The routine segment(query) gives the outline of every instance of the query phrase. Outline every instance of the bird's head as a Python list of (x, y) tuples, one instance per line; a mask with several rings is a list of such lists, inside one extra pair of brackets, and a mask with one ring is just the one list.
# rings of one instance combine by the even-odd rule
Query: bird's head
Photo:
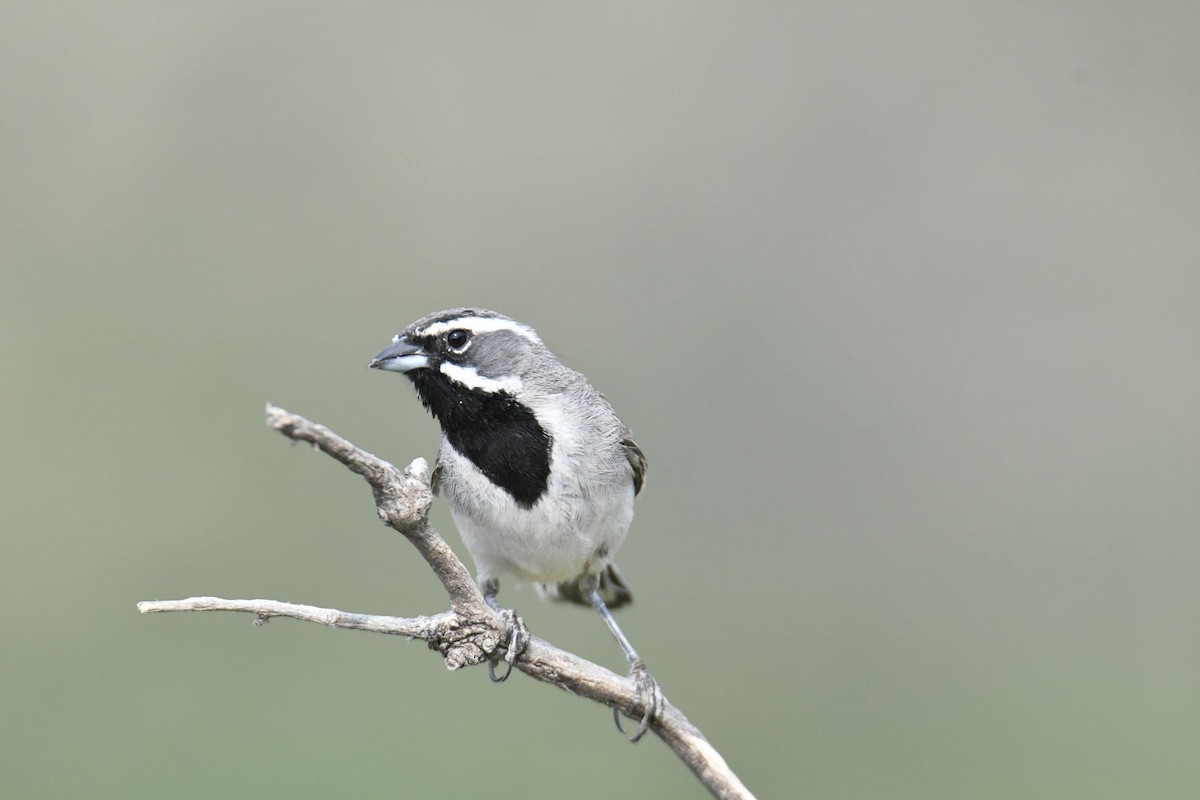
[(422, 400), (438, 418), (443, 418), (468, 395), (503, 395), (517, 397), (524, 394), (527, 382), (534, 381), (555, 361), (532, 328), (495, 312), (481, 309), (459, 308), (434, 313), (415, 321), (394, 337), (392, 344), (374, 357), (368, 367), (404, 373), (412, 380)]

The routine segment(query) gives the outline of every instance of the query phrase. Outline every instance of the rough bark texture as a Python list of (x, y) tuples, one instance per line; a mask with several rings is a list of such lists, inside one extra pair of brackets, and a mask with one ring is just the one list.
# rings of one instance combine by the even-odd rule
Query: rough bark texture
[[(173, 601), (147, 601), (137, 604), (141, 613), (181, 611), (233, 611), (253, 614), (257, 625), (276, 617), (290, 617), (334, 627), (399, 635), (427, 642), (430, 648), (441, 653), (450, 670), (477, 664), (505, 655), (505, 628), (504, 618), (487, 606), (471, 574), (427, 520), (432, 497), (426, 460), (416, 459), (403, 471), (350, 443), (327, 428), (274, 406), (267, 406), (267, 425), (293, 440), (310, 443), (365, 479), (373, 491), (378, 515), (383, 522), (408, 538), (443, 584), (452, 608), (441, 614), (411, 618), (367, 615), (269, 600), (231, 600), (209, 597), (197, 597)], [(633, 681), (533, 636), (514, 666), (531, 677), (616, 709), (638, 721), (644, 714)], [(699, 730), (666, 699), (650, 729), (676, 753), (714, 796), (721, 798), (749, 798), (753, 797)]]

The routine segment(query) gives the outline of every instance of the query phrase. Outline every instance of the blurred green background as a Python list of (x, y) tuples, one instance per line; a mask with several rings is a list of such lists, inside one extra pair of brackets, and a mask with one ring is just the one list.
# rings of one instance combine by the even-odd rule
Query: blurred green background
[[(520, 677), (496, 688), (481, 670), (450, 674), (419, 644), (280, 620), (261, 630), (239, 615), (138, 616), (135, 601), (202, 594), (272, 598), (374, 613), (436, 613), (446, 600), (409, 545), (377, 522), (366, 486), (327, 458), (288, 444), (261, 422), (267, 400), (311, 417), (397, 463), (434, 454), (439, 434), (402, 379), (364, 368), (402, 325), (436, 308), (488, 305), (537, 327), (549, 345), (608, 394), (651, 458), (649, 480), (620, 562), (639, 599), (621, 621), (666, 688), (759, 796), (845, 798), (1193, 797), (1200, 795), (1200, 423), (1200, 7), (1195, 3), (920, 3), (21, 3), (0, 6), (3, 492), (0, 797), (698, 797), (703, 792), (660, 742), (626, 745), (602, 709)], [(620, 655), (594, 614), (540, 603), (528, 587), (503, 592), (540, 636), (620, 670)], [(441, 506), (434, 521), (462, 552)]]

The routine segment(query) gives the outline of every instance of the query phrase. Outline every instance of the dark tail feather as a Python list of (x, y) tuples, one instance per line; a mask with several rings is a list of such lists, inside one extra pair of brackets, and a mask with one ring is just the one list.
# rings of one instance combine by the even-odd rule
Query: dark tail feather
[[(632, 595), (615, 564), (609, 564), (599, 575), (599, 593), (609, 610), (616, 610), (632, 602)], [(582, 594), (578, 579), (555, 584), (541, 584), (539, 588), (543, 596), (553, 601), (568, 602), (590, 607), (592, 605), (589, 599)]]

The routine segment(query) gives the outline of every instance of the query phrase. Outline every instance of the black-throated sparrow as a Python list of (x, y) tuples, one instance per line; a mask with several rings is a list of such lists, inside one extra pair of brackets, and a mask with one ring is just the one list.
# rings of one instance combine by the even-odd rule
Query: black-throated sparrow
[[(478, 582), (488, 604), (499, 612), (496, 596), (502, 574), (534, 583), (544, 597), (594, 606), (626, 655), (645, 713), (632, 741), (640, 740), (662, 703), (661, 690), (609, 612), (633, 599), (612, 560), (631, 523), (635, 495), (640, 491), (648, 462), (606, 399), (579, 373), (561, 364), (532, 328), (490, 310), (459, 308), (430, 314), (406, 327), (368, 366), (407, 374), (424, 404), (441, 425), (443, 436), (433, 475), (433, 489), (447, 499), (457, 527), (476, 564)], [(509, 611), (510, 637), (505, 659), (510, 670), (522, 647), (523, 625)]]

